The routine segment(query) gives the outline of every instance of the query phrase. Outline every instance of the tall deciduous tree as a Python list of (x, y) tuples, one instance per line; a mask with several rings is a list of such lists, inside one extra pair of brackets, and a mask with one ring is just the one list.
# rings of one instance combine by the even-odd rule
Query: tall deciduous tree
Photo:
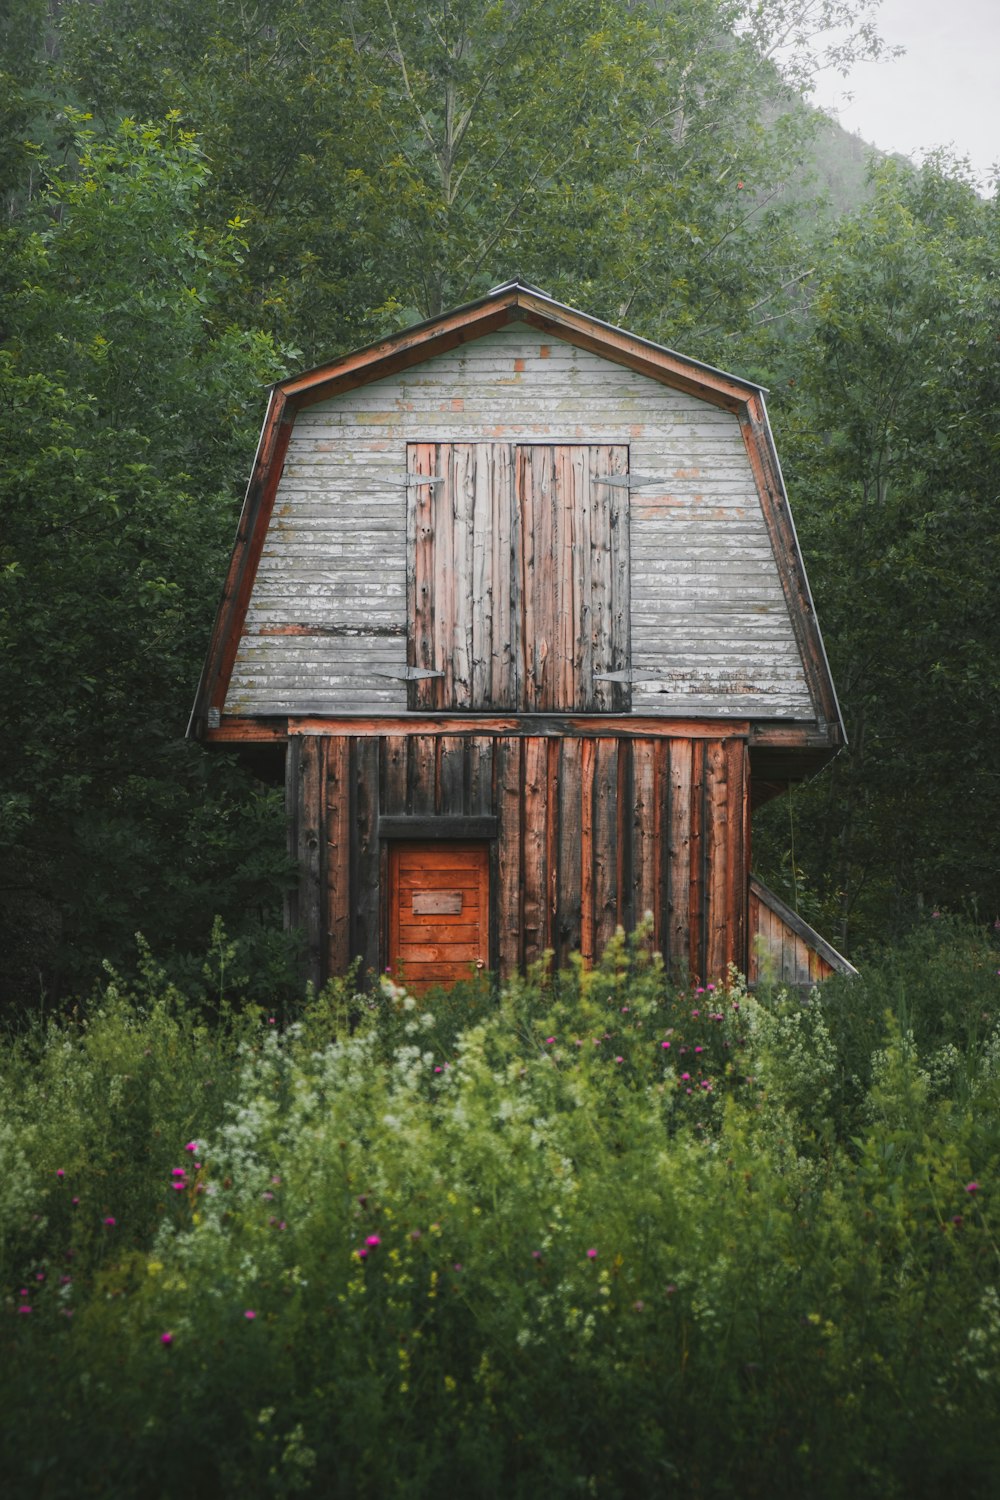
[(249, 273), (257, 315), (315, 359), (468, 299), (515, 272), (596, 313), (715, 357), (752, 303), (774, 298), (803, 268), (780, 191), (800, 159), (806, 117), (784, 87), (782, 68), (801, 82), (825, 25), (852, 20), (846, 49), (878, 50), (866, 20), (876, 0), (785, 0), (774, 10), (743, 0), (512, 0), (346, 0), (341, 4), (277, 0), (265, 9), (221, 0), (164, 0), (152, 9), (133, 0), (74, 6), (67, 21), (67, 74), (79, 95), (110, 124), (120, 112), (153, 119), (174, 108), (203, 135), (214, 174), (211, 191), (224, 214), (239, 212), (251, 223)]
[[(851, 748), (820, 781), (800, 794), (798, 854), (812, 883), (840, 907), (841, 939), (849, 943), (900, 928), (923, 907), (968, 907), (991, 920), (1000, 913), (1000, 745), (995, 731), (1000, 692), (1000, 449), (996, 416), (1000, 401), (1000, 241), (996, 202), (983, 202), (954, 169), (932, 164), (916, 175), (886, 164), (877, 174), (872, 206), (842, 224), (816, 277), (813, 329), (793, 389), (778, 416), (796, 511), (845, 713)], [(769, 839), (784, 840), (784, 830), (771, 828)]]
[(216, 769), (183, 743), (183, 716), (235, 515), (234, 503), (253, 445), (252, 414), (259, 385), (281, 369), (271, 341), (218, 322), (217, 305), (241, 251), (234, 228), (210, 236), (198, 225), (197, 206), (206, 171), (193, 138), (175, 129), (171, 136), (125, 124), (110, 141), (78, 140), (78, 169), (63, 178), (49, 164), (52, 186), (34, 205), (36, 231), (6, 233), (5, 347), (0, 356), (0, 425), (5, 461), (0, 477), (0, 750), (3, 839), (0, 946), (10, 987), (49, 990), (96, 974), (102, 956), (125, 951), (137, 926), (160, 941), (199, 944), (215, 910), (234, 910), (249, 896), (264, 900), (277, 856), (262, 857), (251, 814), (236, 837), (237, 810), (255, 799), (221, 762)]

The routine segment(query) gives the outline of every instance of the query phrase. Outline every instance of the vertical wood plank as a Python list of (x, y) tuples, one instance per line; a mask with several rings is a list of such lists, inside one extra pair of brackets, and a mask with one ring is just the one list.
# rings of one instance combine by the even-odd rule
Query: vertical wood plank
[(547, 872), (546, 861), (549, 809), (547, 805), (548, 785), (548, 758), (545, 738), (531, 736), (523, 740), (523, 842), (522, 857), (523, 879), (523, 930), (525, 963), (530, 964), (538, 959), (549, 945)]
[(495, 813), (493, 783), (494, 738), (487, 736), (474, 736), (466, 740), (467, 765), (466, 782), (466, 804), (464, 811), (472, 816), (489, 815)]
[(384, 736), (381, 773), (382, 789), (381, 808), (387, 814), (395, 816), (404, 815), (407, 811), (408, 754), (409, 738), (403, 735)]
[(491, 493), (492, 618), (490, 686), (488, 699), (473, 706), (487, 708), (517, 708), (521, 705), (522, 661), (522, 533), (519, 501), (516, 486), (516, 466), (513, 445), (501, 444), (494, 447)]
[(704, 776), (705, 745), (703, 741), (693, 741), (692, 746), (692, 770), (690, 812), (689, 937), (689, 962), (691, 975), (701, 981), (705, 978), (706, 941), (705, 883), (704, 796), (705, 787)]
[(729, 822), (735, 811), (729, 804), (728, 762), (723, 743), (714, 739), (705, 745), (706, 826), (704, 831), (707, 875), (705, 896), (706, 926), (705, 981), (716, 981), (725, 975), (728, 942), (730, 873), (729, 869), (730, 849)]
[(690, 974), (691, 914), (691, 807), (693, 772), (693, 743), (688, 740), (675, 739), (670, 741), (670, 785), (669, 860), (668, 943), (671, 972), (679, 982), (686, 982)]
[(494, 559), (495, 534), (503, 529), (503, 511), (499, 496), (495, 495), (495, 462), (492, 445), (478, 444), (475, 450), (475, 464), (472, 479), (471, 530), (471, 561), (470, 704), (474, 709), (493, 705), (494, 630), (501, 622), (495, 617), (502, 606), (499, 583), (490, 569)]
[[(606, 603), (603, 610), (604, 628), (611, 645), (610, 670), (624, 670), (631, 666), (631, 615), (630, 510), (629, 491), (627, 487), (611, 486), (610, 491), (610, 574)], [(616, 446), (608, 450), (607, 465), (611, 474), (622, 475), (628, 473), (628, 447)], [(628, 683), (613, 684), (612, 708), (619, 712), (628, 712), (631, 705), (631, 688)]]
[(496, 789), (496, 810), (498, 818), (497, 863), (497, 960), (501, 975), (505, 977), (518, 973), (523, 961), (522, 866), (522, 740), (515, 738), (498, 738), (494, 746), (494, 758)]
[(323, 984), (325, 895), (324, 881), (325, 832), (323, 810), (323, 789), (326, 740), (320, 736), (304, 736), (300, 752), (300, 807), (297, 856), (299, 867), (300, 925), (304, 935), (306, 975), (309, 981), (318, 987)]
[(581, 949), (582, 921), (582, 760), (584, 742), (578, 739), (565, 739), (554, 742), (559, 753), (556, 786), (558, 801), (558, 839), (555, 932), (555, 943), (558, 965), (565, 966), (571, 953)]
[(655, 743), (654, 792), (654, 835), (656, 870), (656, 896), (654, 910), (654, 934), (656, 947), (661, 953), (668, 970), (670, 962), (669, 935), (671, 792), (670, 769), (670, 740), (660, 738)]
[(408, 747), (409, 753), (407, 810), (412, 816), (431, 816), (436, 810), (437, 737), (430, 735), (415, 735), (409, 737)]
[(655, 813), (655, 742), (648, 739), (638, 739), (632, 742), (632, 781), (633, 789), (632, 812), (632, 906), (635, 926), (642, 922), (648, 912), (655, 916), (657, 904), (656, 878), (657, 874)]
[[(289, 860), (298, 870), (301, 806), (301, 737), (291, 737), (286, 748), (285, 778), (286, 849)], [(299, 879), (286, 890), (284, 901), (284, 923), (286, 930), (299, 927), (300, 920)]]
[(327, 740), (325, 801), (326, 881), (325, 902), (326, 908), (327, 950), (326, 977), (345, 973), (351, 963), (350, 932), (351, 891), (350, 887), (350, 740), (343, 735)]
[(378, 802), (380, 742), (377, 737), (358, 737), (352, 740), (351, 759), (351, 776), (353, 791), (352, 843), (352, 884), (354, 892), (351, 915), (351, 951), (360, 957), (364, 971), (379, 972), (382, 943), (380, 889), (381, 877), (378, 829)]
[[(407, 617), (409, 622), (407, 658), (409, 666), (435, 670), (435, 626), (434, 573), (436, 517), (440, 502), (436, 492), (444, 486), (412, 483), (418, 477), (432, 478), (438, 475), (443, 450), (447, 470), (447, 451), (431, 443), (414, 443), (407, 446), (408, 476), (411, 481), (407, 491)], [(436, 678), (408, 683), (408, 701), (411, 708), (432, 708), (444, 705)]]
[(759, 899), (751, 889), (748, 894), (748, 948), (745, 972), (748, 984), (752, 985), (757, 983), (759, 976), (759, 965), (757, 936), (761, 929), (761, 915)]
[(559, 824), (560, 807), (559, 784), (560, 754), (561, 746), (559, 738), (551, 737), (545, 739), (546, 767), (546, 851), (545, 858), (546, 880), (546, 923), (548, 936), (546, 946), (553, 949), (558, 964), (559, 933), (557, 920), (558, 916), (560, 875), (559, 860), (560, 837)]
[(472, 703), (472, 674), (474, 617), (483, 600), (474, 598), (474, 533), (476, 514), (476, 468), (480, 447), (470, 444), (455, 444), (452, 449), (453, 482), (451, 488), (452, 512), (450, 518), (451, 548), (447, 564), (442, 558), (442, 566), (447, 566), (447, 577), (438, 582), (447, 598), (447, 614), (439, 634), (439, 644), (446, 672), (446, 704), (455, 707), (469, 707)]
[(594, 838), (596, 741), (588, 737), (581, 741), (581, 766), (580, 770), (581, 788), (581, 919), (580, 948), (582, 957), (588, 965), (595, 961), (595, 893), (594, 870), (595, 851)]
[(465, 813), (466, 740), (461, 736), (442, 736), (438, 742), (438, 753), (436, 811), (440, 816), (457, 816)]
[(619, 921), (618, 852), (618, 770), (619, 740), (601, 738), (595, 742), (595, 789), (593, 825), (594, 864), (593, 875), (595, 920), (595, 947), (598, 954), (614, 935)]
[(726, 964), (732, 963), (745, 975), (747, 967), (747, 914), (749, 879), (749, 802), (748, 747), (744, 740), (732, 739), (725, 742), (728, 762), (727, 777), (730, 801), (728, 866), (729, 870), (729, 887), (726, 900), (729, 917), (729, 929), (727, 941)]

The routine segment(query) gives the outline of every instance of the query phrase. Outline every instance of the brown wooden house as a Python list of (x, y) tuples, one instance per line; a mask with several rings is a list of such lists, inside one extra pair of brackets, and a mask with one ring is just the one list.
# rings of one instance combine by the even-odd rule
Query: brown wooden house
[(513, 281), (465, 307), (274, 386), (193, 716), (192, 732), (211, 744), (284, 746), (291, 839), (302, 871), (292, 918), (305, 929), (311, 977), (319, 981), (360, 959), (365, 969), (399, 968), (417, 985), (466, 973), (471, 965), (512, 973), (551, 948), (560, 962), (576, 949), (592, 960), (619, 924), (629, 928), (651, 912), (656, 942), (677, 973), (709, 979), (753, 958), (750, 880), (750, 806), (826, 763), (844, 743), (842, 724), (759, 388), (560, 305), (538, 290)]

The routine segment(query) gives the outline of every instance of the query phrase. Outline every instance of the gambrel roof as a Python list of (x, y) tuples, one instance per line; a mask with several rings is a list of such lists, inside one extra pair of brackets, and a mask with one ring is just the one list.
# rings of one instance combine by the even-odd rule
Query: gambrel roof
[[(784, 722), (757, 726), (758, 765), (770, 775), (765, 746), (775, 747), (773, 775), (798, 774), (829, 758), (844, 742), (843, 727), (766, 414), (763, 388), (751, 381), (717, 370), (556, 302), (535, 288), (514, 280), (463, 307), (410, 328), (390, 338), (279, 382), (273, 387), (189, 731), (202, 738), (266, 738), (280, 731), (280, 711), (256, 706), (238, 731), (236, 718), (246, 719), (246, 709), (236, 714), (227, 699), (293, 430), (298, 414), (321, 403), (333, 403), (377, 382), (411, 378), (418, 367), (518, 326), (581, 352), (576, 358), (603, 361), (701, 403), (735, 417), (767, 533), (787, 617), (801, 666), (799, 704), (780, 711)], [(745, 702), (735, 718), (755, 719)], [(763, 700), (759, 719), (775, 717)]]

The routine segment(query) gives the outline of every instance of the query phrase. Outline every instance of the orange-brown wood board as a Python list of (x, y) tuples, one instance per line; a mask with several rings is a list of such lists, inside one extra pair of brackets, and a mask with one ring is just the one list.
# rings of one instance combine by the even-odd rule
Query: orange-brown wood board
[(402, 965), (413, 982), (452, 980), (480, 962), (506, 976), (551, 952), (560, 965), (576, 950), (594, 962), (618, 926), (633, 929), (649, 915), (652, 941), (679, 978), (719, 979), (729, 963), (747, 963), (748, 753), (744, 737), (503, 735), (450, 734), (293, 736), (290, 742), (288, 799), (300, 876), (294, 915), (305, 931), (311, 977), (318, 983), (358, 959), (366, 971)]

